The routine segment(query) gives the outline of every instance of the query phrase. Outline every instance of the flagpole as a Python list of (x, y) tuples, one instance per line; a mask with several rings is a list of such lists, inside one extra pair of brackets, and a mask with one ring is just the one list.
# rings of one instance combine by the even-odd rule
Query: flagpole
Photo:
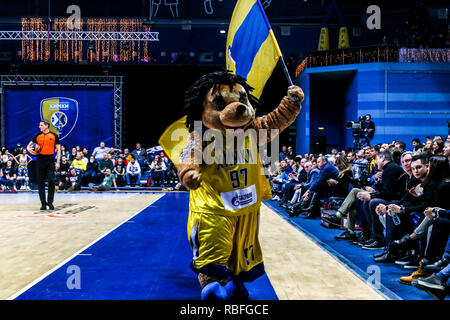
[[(293, 83), (291, 78), (289, 74), (289, 72), (284, 60), (282, 53), (279, 47), (272, 29), (271, 28), (269, 24), (270, 31), (269, 29), (269, 33), (272, 39), (275, 46), (277, 52), (279, 56), (282, 63), (282, 66), (288, 81), (289, 86), (293, 86)], [(298, 97), (297, 96), (293, 96), (294, 101), (298, 101)]]
[[(290, 77), (288, 69), (286, 65), (283, 57), (280, 50), (280, 59), (282, 63), (282, 66), (288, 81), (289, 86), (293, 86), (293, 83), (291, 77)], [(293, 100), (297, 102), (299, 100), (297, 96), (293, 95), (295, 96), (292, 96)], [(273, 37), (273, 32), (272, 35)]]
[(281, 57), (280, 55), (280, 61), (281, 59), (283, 69), (287, 78), (289, 85), (290, 86), (294, 85), (293, 84), (292, 80), (289, 74), (289, 72), (286, 65), (284, 60), (282, 55)]

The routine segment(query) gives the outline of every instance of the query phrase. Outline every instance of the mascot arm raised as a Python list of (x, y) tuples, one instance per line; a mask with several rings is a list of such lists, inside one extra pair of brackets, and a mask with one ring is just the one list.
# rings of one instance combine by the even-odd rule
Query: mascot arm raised
[(180, 161), (178, 167), (178, 174), (180, 182), (187, 188), (191, 190), (197, 189), (200, 185), (201, 181), (200, 167), (201, 159), (195, 159), (195, 157), (202, 157), (202, 145), (200, 137), (198, 137), (196, 132), (194, 131), (190, 133), (189, 141), (192, 143), (186, 147), (181, 156)]
[[(261, 129), (265, 129), (269, 130), (267, 136), (267, 141), (259, 141), (259, 144), (262, 145), (274, 139), (276, 135), (271, 136), (270, 129), (278, 129), (280, 133), (294, 122), (301, 109), (301, 103), (304, 99), (304, 94), (301, 88), (295, 85), (288, 88), (287, 96), (283, 97), (279, 105), (276, 109), (269, 113), (261, 117), (257, 117), (253, 122), (253, 126), (256, 130)], [(295, 95), (298, 99), (294, 99)]]

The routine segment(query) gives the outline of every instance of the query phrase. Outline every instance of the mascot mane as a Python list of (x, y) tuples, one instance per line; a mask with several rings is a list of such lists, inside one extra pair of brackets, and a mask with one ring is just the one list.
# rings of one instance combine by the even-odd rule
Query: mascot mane
[(203, 102), (208, 91), (213, 87), (213, 93), (216, 91), (219, 85), (229, 85), (231, 91), (235, 84), (239, 84), (243, 86), (247, 93), (250, 104), (252, 105), (255, 110), (259, 103), (258, 99), (250, 93), (254, 88), (249, 85), (246, 81), (246, 79), (238, 75), (233, 74), (228, 71), (219, 71), (207, 74), (200, 77), (185, 94), (184, 104), (184, 112), (187, 116), (185, 125), (191, 133), (194, 128), (194, 121), (198, 120), (202, 121)]

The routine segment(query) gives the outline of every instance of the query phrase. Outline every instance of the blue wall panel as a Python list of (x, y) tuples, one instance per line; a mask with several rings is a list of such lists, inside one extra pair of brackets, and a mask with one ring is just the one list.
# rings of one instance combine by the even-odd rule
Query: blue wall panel
[[(359, 64), (312, 68), (307, 69), (297, 82), (302, 86), (306, 97), (303, 105), (308, 104), (309, 109), (309, 98), (310, 93), (308, 85), (312, 74), (320, 74), (321, 78), (326, 78), (328, 74), (338, 71), (357, 70), (346, 95), (345, 120), (357, 120), (357, 117), (370, 113), (376, 126), (376, 132), (372, 144), (402, 140), (411, 148), (411, 140), (416, 137), (424, 142), (426, 136), (440, 135), (445, 137), (448, 133), (447, 121), (450, 117), (450, 64), (428, 63), (369, 63), (367, 64)], [(309, 135), (301, 136), (303, 132), (299, 129), (297, 139), (297, 149), (302, 153), (309, 152)], [(334, 130), (333, 135), (344, 135), (345, 147), (352, 147), (352, 141), (351, 130), (345, 130), (345, 122), (342, 128)], [(298, 128), (306, 128), (309, 123), (309, 114), (303, 112), (298, 118)]]

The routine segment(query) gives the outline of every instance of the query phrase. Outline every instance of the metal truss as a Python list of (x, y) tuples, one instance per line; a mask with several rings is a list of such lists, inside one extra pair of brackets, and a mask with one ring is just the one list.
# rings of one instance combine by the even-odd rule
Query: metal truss
[(122, 134), (123, 130), (122, 111), (122, 92), (123, 76), (106, 76), (78, 75), (0, 75), (0, 93), (2, 97), (1, 121), (2, 133), (2, 145), (4, 145), (5, 134), (4, 117), (4, 98), (3, 100), (4, 85), (37, 85), (60, 86), (68, 86), (72, 85), (79, 86), (113, 86), (114, 94), (114, 142), (115, 148), (122, 148), (123, 139)]
[(87, 31), (0, 31), (0, 40), (66, 40), (89, 41), (99, 40), (102, 41), (159, 41), (159, 32), (109, 32)]

